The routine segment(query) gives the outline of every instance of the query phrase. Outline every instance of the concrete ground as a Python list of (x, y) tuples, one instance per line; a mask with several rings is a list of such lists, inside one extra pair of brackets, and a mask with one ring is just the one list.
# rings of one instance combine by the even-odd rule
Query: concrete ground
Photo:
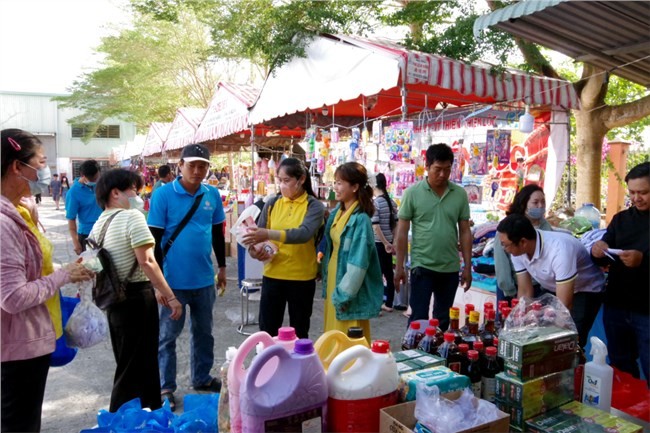
[[(80, 349), (72, 362), (65, 366), (50, 369), (46, 390), (42, 418), (42, 431), (68, 433), (95, 426), (97, 411), (108, 408), (115, 365), (109, 339), (105, 341), (89, 349)], [(240, 345), (246, 337), (236, 332), (240, 317), (240, 298), (237, 286), (237, 260), (229, 257), (227, 263), (228, 286), (224, 296), (218, 298), (214, 308), (215, 363), (212, 370), (213, 375), (218, 375), (220, 366), (224, 361), (227, 347)], [(51, 197), (43, 197), (43, 202), (39, 207), (40, 219), (46, 230), (46, 235), (54, 244), (54, 266), (59, 266), (75, 259), (63, 208), (56, 211)], [(371, 320), (372, 338), (389, 340), (392, 350), (397, 350), (406, 327), (406, 318), (397, 310)], [(177, 347), (179, 388), (176, 394), (178, 405), (176, 413), (182, 413), (182, 403), (184, 395), (195, 392), (190, 388), (189, 373), (189, 334), (186, 325)], [(316, 291), (310, 337), (315, 340), (322, 334), (324, 302), (320, 295), (321, 289), (319, 284)], [(76, 288), (70, 285), (63, 288), (64, 295), (76, 293)], [(257, 315), (258, 303), (253, 301), (251, 305), (251, 316)], [(256, 330), (256, 326), (248, 326), (248, 330)]]

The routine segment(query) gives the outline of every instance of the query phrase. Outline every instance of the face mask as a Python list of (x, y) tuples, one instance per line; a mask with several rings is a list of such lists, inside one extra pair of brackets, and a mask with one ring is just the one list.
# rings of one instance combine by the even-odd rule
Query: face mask
[(96, 182), (86, 182), (86, 186), (90, 187), (94, 187), (96, 184)]
[(40, 169), (33, 167), (28, 164), (20, 162), (24, 165), (36, 171), (37, 173), (37, 180), (35, 181), (29, 179), (22, 176), (21, 177), (29, 182), (30, 188), (33, 194), (40, 193), (50, 185), (51, 179), (51, 171), (48, 165)]
[(130, 197), (127, 196), (129, 204), (129, 209), (136, 209), (140, 211), (140, 212), (144, 212), (144, 202), (142, 198), (138, 196)]
[(527, 209), (526, 213), (530, 218), (534, 220), (538, 220), (543, 218), (545, 214), (545, 208), (543, 207), (541, 208), (533, 208)]

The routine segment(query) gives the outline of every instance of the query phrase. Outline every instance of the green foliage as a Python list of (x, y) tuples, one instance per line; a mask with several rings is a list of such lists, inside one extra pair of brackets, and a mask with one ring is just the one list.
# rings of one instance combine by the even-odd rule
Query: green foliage
[(102, 68), (85, 74), (78, 80), (74, 82), (69, 96), (57, 97), (63, 107), (72, 107), (82, 110), (82, 114), (71, 119), (69, 123), (90, 125), (90, 133), (85, 139), (86, 143), (102, 121), (108, 118), (119, 118), (136, 124), (141, 132), (153, 121), (172, 121), (178, 106), (206, 106), (216, 87), (216, 79), (207, 60), (209, 40), (205, 27), (190, 14), (182, 12), (178, 17), (178, 23), (157, 21), (145, 16), (135, 15), (133, 29), (122, 30), (118, 35), (104, 38), (97, 51), (105, 55)]
[[(630, 102), (645, 96), (649, 91), (642, 86), (623, 79), (612, 74), (609, 78), (608, 91), (604, 101), (609, 105), (618, 105)], [(623, 127), (615, 128), (608, 132), (607, 137), (609, 139), (619, 138), (624, 140), (637, 141), (642, 141), (642, 135), (645, 128), (650, 127), (650, 116), (643, 119), (629, 124)]]

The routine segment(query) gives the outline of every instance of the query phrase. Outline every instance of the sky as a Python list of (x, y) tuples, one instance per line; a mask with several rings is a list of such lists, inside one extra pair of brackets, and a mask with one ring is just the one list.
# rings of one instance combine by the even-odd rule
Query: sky
[(127, 0), (0, 0), (0, 15), (3, 19), (0, 28), (0, 90), (4, 91), (64, 93), (83, 72), (91, 70), (98, 65), (99, 56), (93, 53), (93, 48), (99, 45), (101, 37), (111, 34), (111, 26), (128, 23), (128, 14), (122, 10)]

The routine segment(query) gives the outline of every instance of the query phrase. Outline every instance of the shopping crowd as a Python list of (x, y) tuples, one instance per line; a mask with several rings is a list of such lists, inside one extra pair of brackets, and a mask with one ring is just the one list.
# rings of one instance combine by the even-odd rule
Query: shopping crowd
[[(177, 341), (189, 313), (191, 341), (191, 383), (194, 390), (219, 392), (222, 383), (210, 374), (214, 362), (215, 344), (212, 329), (216, 289), (225, 287), (226, 246), (224, 233), (225, 215), (219, 191), (204, 182), (210, 168), (210, 151), (200, 143), (183, 147), (176, 178), (166, 165), (161, 168), (146, 218), (140, 192), (144, 184), (140, 175), (122, 168), (103, 171), (94, 159), (83, 162), (79, 177), (69, 187), (67, 178), (51, 178), (42, 144), (33, 134), (17, 129), (2, 130), (1, 238), (0, 296), (2, 320), (2, 432), (39, 431), (45, 384), (56, 339), (61, 337), (59, 290), (65, 283), (91, 280), (95, 275), (80, 262), (70, 263), (55, 271), (52, 264), (52, 245), (38, 228), (37, 206), (23, 201), (48, 186), (57, 208), (62, 197), (74, 251), (81, 255), (88, 239), (98, 240), (111, 256), (120, 280), (126, 283), (127, 299), (106, 309), (116, 367), (109, 409), (113, 412), (130, 399), (140, 398), (143, 406), (156, 409), (166, 400), (175, 409)], [(308, 337), (317, 282), (320, 277), (325, 301), (324, 331), (362, 327), (365, 338), (371, 339), (370, 319), (394, 308), (394, 295), (405, 283), (410, 283), (409, 322), (435, 316), (443, 330), (449, 326), (449, 312), (459, 285), (466, 291), (472, 286), (472, 233), (468, 198), (464, 189), (449, 180), (454, 159), (450, 146), (435, 143), (426, 150), (425, 178), (405, 190), (399, 206), (388, 194), (385, 174), (370, 176), (363, 164), (348, 162), (337, 167), (334, 174), (335, 207), (329, 213), (314, 194), (308, 169), (298, 158), (285, 158), (277, 166), (279, 193), (266, 199), (254, 229), (248, 229), (242, 239), (251, 257), (264, 262), (259, 318), (259, 329), (277, 336), (286, 311), (299, 339)], [(648, 262), (650, 187), (650, 162), (635, 166), (625, 177), (632, 206), (616, 215), (589, 250), (573, 236), (554, 230), (545, 219), (546, 206), (543, 188), (533, 184), (521, 188), (497, 229), (494, 254), (499, 299), (552, 293), (570, 310), (583, 347), (601, 304), (611, 365), (639, 377), (638, 359), (647, 381), (650, 362), (650, 271)], [(217, 264), (216, 273), (211, 259), (214, 252)]]

